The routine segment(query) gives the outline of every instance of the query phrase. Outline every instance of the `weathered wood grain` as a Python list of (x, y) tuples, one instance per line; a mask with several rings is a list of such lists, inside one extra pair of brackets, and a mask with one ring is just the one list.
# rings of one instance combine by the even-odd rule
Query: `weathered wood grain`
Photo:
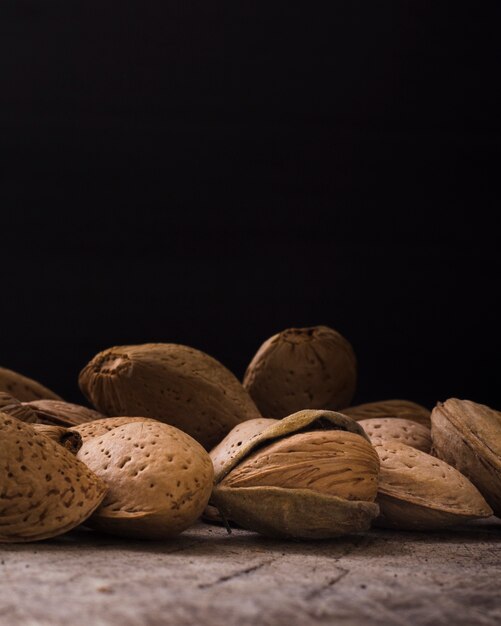
[(239, 625), (290, 626), (310, 624), (423, 626), (477, 624), (488, 626), (501, 623), (501, 521), (493, 519), (451, 531), (426, 534), (375, 530), (362, 535), (330, 541), (299, 543), (271, 540), (243, 531), (234, 531), (230, 537), (224, 529), (200, 524), (175, 540), (159, 543), (127, 542), (88, 531), (79, 531), (57, 539), (29, 545), (7, 545), (0, 548), (0, 626), (103, 626), (107, 625), (142, 626), (202, 624), (206, 626)]

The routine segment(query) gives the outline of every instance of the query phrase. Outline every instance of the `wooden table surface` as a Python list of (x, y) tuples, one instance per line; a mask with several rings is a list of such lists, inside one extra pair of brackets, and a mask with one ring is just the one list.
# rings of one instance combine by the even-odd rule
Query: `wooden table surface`
[(410, 625), (501, 625), (501, 520), (493, 519), (445, 532), (425, 534), (373, 530), (367, 533), (336, 540), (304, 543), (270, 540), (248, 532), (236, 530), (229, 536), (224, 528), (199, 524), (171, 542), (155, 543), (122, 540), (83, 530), (40, 544), (0, 545), (0, 626), (98, 626), (105, 625), (142, 626), (200, 624), (204, 626), (257, 625), (353, 624)]

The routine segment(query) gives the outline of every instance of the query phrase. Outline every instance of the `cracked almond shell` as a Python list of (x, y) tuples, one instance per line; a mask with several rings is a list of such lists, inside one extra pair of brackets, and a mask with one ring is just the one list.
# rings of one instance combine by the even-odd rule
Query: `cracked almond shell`
[(358, 421), (365, 419), (371, 419), (394, 418), (407, 419), (421, 424), (430, 428), (430, 411), (425, 407), (414, 402), (400, 399), (392, 399), (361, 404), (343, 409), (342, 413)]
[(103, 415), (94, 410), (87, 407), (59, 400), (39, 400), (26, 403), (23, 405), (33, 411), (36, 415), (37, 423), (57, 426), (68, 427), (75, 426), (103, 418)]
[[(332, 411), (304, 410), (271, 424), (242, 443), (236, 454), (231, 446), (236, 440), (230, 434), (213, 453), (215, 461), (215, 485), (211, 498), (211, 505), (215, 506), (224, 517), (247, 529), (271, 536), (305, 539), (318, 539), (338, 536), (368, 529), (372, 520), (378, 513), (378, 507), (373, 501), (376, 495), (379, 466), (378, 458), (362, 428), (349, 418)], [(222, 466), (217, 460), (224, 458), (222, 449), (226, 444), (231, 448)]]
[(396, 418), (373, 418), (357, 421), (369, 437), (373, 445), (387, 441), (394, 441), (405, 444), (427, 453), (430, 453), (431, 447), (431, 430), (427, 427), (411, 420)]
[(128, 537), (157, 540), (168, 538), (178, 534), (193, 524), (202, 513), (209, 499), (213, 482), (213, 467), (208, 453), (189, 435), (171, 426), (151, 420), (121, 425), (104, 434), (87, 440), (78, 453), (78, 457), (109, 486), (109, 491), (104, 501), (87, 523), (91, 527), (113, 534)]
[(44, 435), (37, 433), (32, 426), (0, 412), (0, 543), (35, 541), (54, 537), (70, 530), (85, 521), (102, 501), (106, 492), (106, 485), (70, 452)]
[(220, 363), (205, 353), (183, 345), (159, 343), (116, 347), (100, 352), (81, 372), (79, 381), (82, 391), (98, 410), (109, 416), (141, 416), (150, 417), (171, 425), (184, 431), (209, 449), (218, 443), (235, 425), (248, 419), (260, 417), (257, 407), (236, 377)]
[(387, 441), (375, 446), (381, 462), (381, 467), (377, 501), (380, 508), (380, 515), (375, 523), (380, 526), (403, 530), (436, 530), (463, 523), (472, 519), (489, 517), (493, 512), (478, 490), (465, 476), (444, 461), (404, 444)]
[(434, 453), (470, 479), (483, 495), (498, 517), (501, 517), (501, 414), (487, 406), (470, 401), (451, 398), (443, 403), (438, 403), (432, 412), (432, 436)]
[(263, 343), (253, 358), (246, 371), (243, 382), (264, 417), (280, 419), (302, 409), (341, 409), (349, 405), (355, 392), (357, 370), (355, 354), (349, 342), (338, 332), (326, 326), (317, 326), (308, 328), (294, 328), (285, 330), (271, 337)]
[(22, 402), (43, 399), (47, 399), (62, 400), (57, 394), (36, 381), (14, 371), (9, 369), (0, 367), (0, 391), (6, 392)]

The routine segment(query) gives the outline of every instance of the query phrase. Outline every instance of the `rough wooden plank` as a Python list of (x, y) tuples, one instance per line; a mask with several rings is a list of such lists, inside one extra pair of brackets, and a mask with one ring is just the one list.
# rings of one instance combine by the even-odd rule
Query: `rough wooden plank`
[(178, 626), (202, 622), (206, 626), (262, 624), (266, 625), (342, 624), (421, 625), (476, 624), (488, 626), (501, 623), (501, 521), (492, 520), (452, 531), (431, 534), (399, 533), (378, 530), (336, 541), (300, 543), (270, 540), (244, 531), (234, 531), (230, 537), (224, 529), (200, 524), (175, 540), (162, 543), (127, 542), (91, 532), (81, 531), (53, 540), (31, 545), (5, 545), (0, 548), (0, 626), (78, 626), (120, 624), (126, 626), (172, 624)]

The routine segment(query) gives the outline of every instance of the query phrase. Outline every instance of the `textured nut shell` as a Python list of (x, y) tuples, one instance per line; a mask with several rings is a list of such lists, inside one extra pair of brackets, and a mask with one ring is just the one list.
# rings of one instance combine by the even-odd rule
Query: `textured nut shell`
[(426, 408), (416, 403), (407, 400), (393, 399), (362, 404), (343, 409), (343, 413), (351, 417), (357, 421), (364, 419), (380, 418), (396, 418), (407, 419), (421, 424), (430, 428), (430, 411)]
[(401, 529), (432, 530), (458, 524), (470, 519), (491, 516), (492, 511), (476, 487), (464, 476), (454, 468), (437, 458), (404, 444), (388, 442), (375, 446), (381, 462), (378, 502), (381, 510), (381, 517), (375, 522), (379, 525)]
[(92, 409), (79, 405), (62, 401), (54, 400), (40, 400), (27, 403), (23, 406), (29, 407), (37, 414), (37, 422), (51, 425), (69, 427), (74, 426), (105, 417), (103, 415)]
[(178, 429), (156, 421), (144, 421), (120, 426), (101, 436), (86, 441), (77, 456), (108, 484), (110, 490), (105, 500), (87, 524), (103, 531), (123, 536), (150, 539), (164, 539), (180, 533), (195, 522), (207, 504), (211, 491), (213, 479), (213, 470), (209, 455), (196, 441)]
[(379, 459), (373, 447), (360, 435), (348, 432), (326, 430), (298, 433), (274, 442), (255, 451), (238, 464), (221, 482), (221, 486), (236, 488), (264, 486), (291, 489), (309, 489), (317, 492), (350, 500), (375, 501), (378, 489)]
[(140, 415), (151, 417), (174, 426), (189, 434), (209, 450), (215, 445), (237, 424), (246, 420), (260, 417), (257, 407), (236, 377), (219, 362), (206, 354), (190, 347), (174, 344), (146, 344), (142, 345), (115, 347), (100, 353), (81, 371), (79, 382), (83, 392), (101, 412), (107, 415), (135, 416)]
[(33, 424), (33, 427), (37, 433), (41, 434), (48, 437), (56, 443), (63, 446), (73, 454), (76, 454), (81, 447), (83, 442), (79, 433), (70, 431), (64, 427), (42, 424)]
[(254, 437), (258, 435), (269, 426), (276, 423), (279, 420), (264, 418), (257, 418), (240, 423), (234, 427), (228, 434), (216, 447), (211, 450), (210, 454), (215, 470), (222, 469), (239, 451), (240, 447)]
[(78, 433), (84, 442), (95, 437), (105, 434), (116, 428), (127, 424), (147, 421), (150, 422), (157, 422), (151, 418), (137, 417), (110, 417), (108, 418), (103, 418), (90, 422), (89, 422), (70, 428), (69, 431)]
[(366, 441), (370, 441), (363, 428), (352, 419), (334, 411), (328, 411), (307, 409), (295, 413), (280, 420), (275, 420), (265, 428), (261, 430), (242, 443), (234, 454), (231, 444), (235, 438), (229, 435), (221, 444), (220, 455), (224, 456), (223, 444), (230, 449), (223, 464), (218, 463), (214, 468), (215, 472), (215, 483), (219, 483), (237, 464), (241, 462), (259, 446), (302, 431), (323, 430), (338, 430), (355, 433), (362, 436)]
[(21, 402), (42, 399), (51, 399), (62, 400), (59, 396), (36, 381), (31, 379), (16, 372), (5, 368), (0, 368), (0, 391), (6, 392), (14, 397)]
[(452, 465), (471, 480), (483, 495), (497, 516), (501, 516), (501, 413), (486, 406), (466, 400), (452, 398), (443, 403), (439, 403), (432, 412), (432, 436), (434, 453), (440, 458)]
[(312, 328), (288, 329), (273, 336), (263, 343), (253, 358), (246, 371), (243, 383), (256, 403), (262, 414), (272, 418), (281, 418), (299, 410), (310, 408), (317, 409), (338, 409), (348, 406), (352, 399), (356, 384), (356, 359), (352, 347), (344, 337), (334, 330), (325, 326), (317, 326)]
[(431, 447), (431, 432), (429, 428), (411, 420), (396, 418), (372, 418), (358, 421), (370, 438), (373, 445), (387, 441), (396, 441), (410, 446), (427, 453), (430, 453)]
[(0, 412), (0, 542), (20, 542), (40, 540), (56, 536), (72, 529), (84, 521), (102, 501), (106, 491), (106, 485), (67, 450), (46, 437), (36, 432), (32, 426)]
[(15, 398), (4, 392), (0, 392), (0, 411), (7, 414), (15, 417), (18, 419), (27, 423), (35, 423), (37, 420), (37, 416), (33, 410)]
[(357, 423), (343, 415), (331, 411), (303, 410), (274, 423), (241, 444), (236, 453), (229, 454), (224, 464), (215, 468), (215, 485), (211, 498), (211, 504), (217, 507), (224, 516), (245, 528), (269, 535), (304, 539), (334, 537), (350, 532), (357, 532), (368, 528), (372, 520), (378, 513), (378, 506), (371, 502), (352, 501), (307, 489), (293, 489), (271, 486), (245, 487), (231, 487), (225, 485), (224, 480), (231, 472), (265, 445), (284, 440), (297, 433), (316, 431), (327, 431), (338, 430), (357, 435), (371, 449), (367, 435)]
[(233, 489), (222, 486), (214, 490), (211, 501), (226, 518), (236, 522), (244, 528), (269, 536), (275, 537), (301, 539), (325, 539), (368, 530), (379, 511), (378, 505), (371, 502), (351, 501), (333, 496), (328, 496), (306, 489), (288, 489), (272, 487), (253, 487), (242, 489)]

